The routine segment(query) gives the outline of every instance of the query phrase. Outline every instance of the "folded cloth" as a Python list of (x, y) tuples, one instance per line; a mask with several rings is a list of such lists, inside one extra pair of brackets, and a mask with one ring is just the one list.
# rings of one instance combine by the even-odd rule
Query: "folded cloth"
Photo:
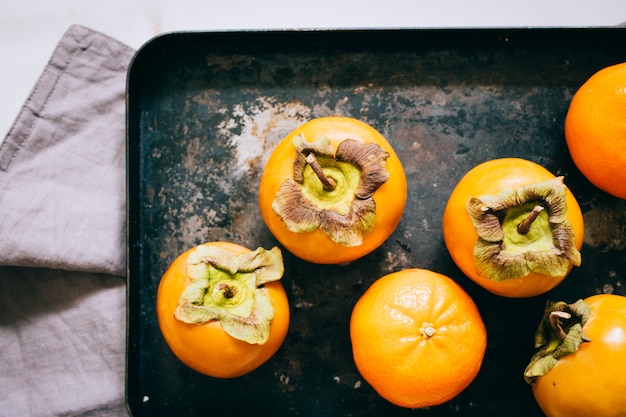
[(81, 26), (72, 26), (65, 32), (0, 149), (0, 266), (0, 384), (0, 417), (86, 416), (95, 417), (115, 417), (127, 415), (124, 403), (125, 338), (125, 87), (127, 68), (134, 52), (131, 48), (103, 34)]
[(125, 275), (125, 83), (127, 68), (135, 51), (110, 37), (75, 24), (65, 33), (0, 148), (0, 264), (38, 267)]
[(55, 417), (59, 416), (120, 417), (127, 416), (124, 399), (125, 361), (125, 288), (123, 278), (110, 275), (34, 268), (0, 267), (0, 417)]

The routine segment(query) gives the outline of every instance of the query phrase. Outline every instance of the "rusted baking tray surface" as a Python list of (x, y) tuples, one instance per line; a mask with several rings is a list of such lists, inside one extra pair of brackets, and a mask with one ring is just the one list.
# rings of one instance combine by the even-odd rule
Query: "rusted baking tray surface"
[[(583, 178), (570, 160), (563, 137), (563, 121), (573, 92), (596, 70), (626, 60), (626, 31), (620, 28), (344, 30), (172, 33), (152, 39), (138, 51), (128, 74), (128, 330), (126, 392), (129, 411), (134, 416), (415, 416), (542, 416), (522, 373), (533, 351), (533, 336), (546, 300), (574, 301), (599, 292), (626, 294), (626, 203), (598, 191)], [(264, 164), (274, 146), (290, 131), (311, 118), (340, 114), (368, 122), (387, 137), (403, 162), (409, 184), (407, 207), (399, 227), (381, 248), (350, 265), (322, 266), (299, 261), (284, 250), (286, 272), (283, 280), (291, 305), (291, 326), (284, 345), (271, 360), (247, 376), (230, 380), (213, 379), (196, 373), (180, 363), (169, 350), (159, 332), (154, 305), (159, 278), (178, 254), (204, 241), (227, 240), (252, 248), (277, 245), (261, 219), (257, 204), (257, 187)], [(506, 156), (529, 158), (563, 177), (584, 210), (586, 232), (582, 266), (574, 269), (564, 283), (546, 295), (521, 300), (497, 297), (476, 286), (454, 266), (442, 240), (441, 216), (450, 191), (463, 174), (481, 161)], [(395, 407), (378, 396), (359, 375), (352, 361), (348, 325), (353, 304), (375, 279), (392, 271), (413, 267), (428, 268), (455, 278), (476, 301), (488, 329), (488, 347), (481, 372), (469, 388), (452, 401), (430, 409), (410, 410)]]

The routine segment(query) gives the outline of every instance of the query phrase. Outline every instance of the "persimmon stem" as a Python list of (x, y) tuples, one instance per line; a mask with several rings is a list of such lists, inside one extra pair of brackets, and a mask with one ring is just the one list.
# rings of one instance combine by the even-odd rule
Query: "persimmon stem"
[(305, 157), (306, 161), (311, 167), (315, 173), (322, 183), (325, 190), (329, 191), (333, 191), (336, 187), (336, 182), (331, 178), (326, 175), (323, 170), (313, 152), (311, 152)]
[(565, 339), (567, 335), (563, 329), (562, 320), (569, 320), (572, 316), (571, 314), (565, 311), (554, 311), (549, 314), (549, 321), (552, 328), (562, 342)]
[(520, 234), (524, 234), (528, 233), (532, 224), (536, 219), (540, 213), (544, 210), (544, 207), (540, 205), (536, 205), (525, 219), (518, 225), (517, 230)]

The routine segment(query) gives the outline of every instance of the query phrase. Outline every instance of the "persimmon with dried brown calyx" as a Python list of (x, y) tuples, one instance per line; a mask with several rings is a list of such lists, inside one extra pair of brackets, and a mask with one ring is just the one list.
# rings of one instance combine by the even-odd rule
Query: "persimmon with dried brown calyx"
[(614, 294), (596, 294), (569, 304), (562, 301), (548, 303), (534, 338), (536, 351), (524, 372), (524, 378), (532, 387), (533, 394), (542, 411), (549, 417), (620, 417), (626, 415), (626, 307), (626, 296)]
[(530, 297), (545, 293), (562, 282), (574, 266), (580, 265), (584, 231), (584, 224), (581, 210), (574, 196), (564, 183), (562, 177), (557, 177), (542, 166), (531, 161), (519, 158), (501, 158), (483, 162), (467, 172), (454, 188), (445, 207), (442, 222), (444, 241), (453, 260), (468, 277), (486, 289), (496, 294), (509, 297)]
[(277, 240), (290, 252), (301, 259), (318, 264), (338, 264), (353, 261), (375, 250), (393, 233), (401, 219), (406, 202), (407, 188), (405, 173), (401, 163), (393, 148), (384, 136), (371, 126), (361, 121), (346, 117), (325, 117), (311, 120), (288, 134), (275, 148), (266, 164), (259, 187), (259, 202), (261, 214), (267, 226)]

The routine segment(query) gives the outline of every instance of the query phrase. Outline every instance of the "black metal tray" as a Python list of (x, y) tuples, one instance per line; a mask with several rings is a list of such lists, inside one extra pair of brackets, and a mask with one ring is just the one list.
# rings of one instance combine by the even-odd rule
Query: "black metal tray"
[[(486, 29), (321, 30), (167, 34), (148, 41), (133, 59), (128, 78), (128, 296), (127, 405), (132, 416), (406, 416), (541, 416), (522, 374), (533, 349), (533, 334), (547, 299), (573, 300), (601, 292), (626, 293), (626, 203), (598, 191), (583, 178), (570, 160), (563, 137), (563, 122), (572, 94), (595, 70), (626, 60), (626, 30), (617, 28), (494, 28)], [(283, 281), (291, 303), (292, 321), (284, 346), (269, 362), (247, 376), (231, 380), (211, 379), (186, 368), (171, 353), (160, 335), (155, 314), (155, 295), (161, 275), (180, 252), (205, 241), (229, 240), (252, 248), (277, 244), (263, 224), (257, 206), (257, 187), (264, 163), (276, 143), (292, 129), (313, 117), (344, 114), (368, 122), (388, 137), (403, 162), (409, 184), (407, 207), (398, 229), (382, 247), (359, 261), (343, 266), (310, 265), (285, 252), (286, 271)], [(482, 161), (505, 156), (523, 157), (541, 164), (556, 174), (563, 175), (582, 207), (587, 225), (582, 264), (559, 287), (545, 295), (522, 300), (497, 297), (471, 283), (453, 264), (442, 241), (441, 214), (452, 188), (465, 172)], [(403, 410), (384, 401), (363, 381), (352, 362), (348, 328), (349, 317), (355, 301), (375, 279), (390, 272), (409, 267), (427, 268), (452, 276), (475, 300), (487, 325), (489, 341), (481, 372), (470, 387), (449, 403), (423, 410)]]

